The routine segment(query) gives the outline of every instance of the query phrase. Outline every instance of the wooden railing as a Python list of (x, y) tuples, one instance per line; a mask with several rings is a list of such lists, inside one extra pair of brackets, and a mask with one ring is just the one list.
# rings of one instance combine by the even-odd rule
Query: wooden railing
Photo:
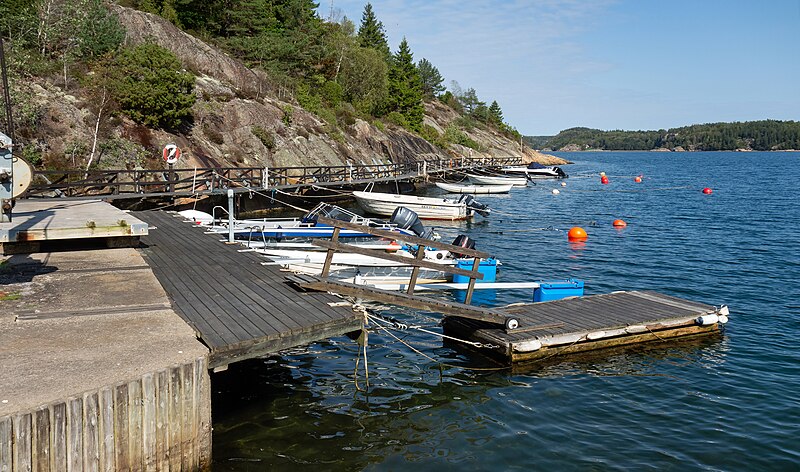
[(517, 157), (472, 159), (467, 158), (439, 159), (392, 164), (290, 167), (263, 168), (255, 167), (150, 169), (144, 170), (95, 170), (87, 172), (76, 170), (63, 171), (47, 170), (34, 172), (34, 182), (28, 190), (29, 196), (78, 196), (140, 194), (186, 194), (211, 193), (229, 188), (262, 188), (297, 186), (411, 178), (453, 170), (478, 167), (492, 167), (519, 164), (522, 158)]
[[(320, 217), (317, 222), (334, 227), (334, 232), (331, 240), (314, 239), (311, 244), (328, 249), (320, 278), (299, 279), (304, 287), (319, 290), (323, 290), (388, 303), (484, 321), (502, 324), (508, 329), (515, 329), (519, 324), (517, 319), (495, 310), (470, 305), (476, 280), (484, 278), (479, 271), (480, 260), (491, 257), (488, 253), (440, 242), (328, 218)], [(333, 256), (336, 251), (361, 254), (405, 264), (413, 267), (405, 294), (328, 279)], [(414, 296), (414, 290), (421, 267), (436, 269), (446, 273), (463, 275), (469, 277), (469, 281), (464, 304), (455, 303), (423, 297)], [(364, 248), (338, 242), (338, 234), (341, 228), (360, 231), (379, 237), (400, 241), (418, 246), (416, 258), (409, 258), (387, 253), (381, 250)], [(471, 271), (441, 264), (423, 259), (426, 246), (474, 258)]]

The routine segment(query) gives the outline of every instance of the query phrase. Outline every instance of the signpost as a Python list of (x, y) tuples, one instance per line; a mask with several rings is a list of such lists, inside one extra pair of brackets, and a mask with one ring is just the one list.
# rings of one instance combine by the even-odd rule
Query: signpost
[(165, 161), (168, 165), (168, 183), (167, 192), (172, 192), (173, 170), (173, 165), (177, 162), (181, 155), (181, 151), (179, 147), (173, 143), (169, 143), (163, 148), (162, 156)]

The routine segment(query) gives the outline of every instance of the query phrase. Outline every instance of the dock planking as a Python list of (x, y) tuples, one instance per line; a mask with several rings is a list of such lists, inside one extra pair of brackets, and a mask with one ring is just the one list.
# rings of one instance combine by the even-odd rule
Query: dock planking
[(150, 233), (142, 239), (141, 252), (172, 301), (176, 312), (196, 331), (198, 336), (211, 350), (209, 366), (215, 367), (343, 334), (360, 328), (362, 317), (349, 306), (340, 306), (341, 299), (324, 292), (300, 292), (285, 283), (285, 275), (276, 266), (262, 266), (263, 258), (254, 252), (239, 252), (240, 246), (220, 243), (220, 235), (207, 234), (171, 213), (153, 211), (135, 212), (136, 217), (150, 225)]
[(572, 353), (717, 332), (720, 328), (720, 322), (702, 326), (695, 321), (701, 316), (720, 313), (716, 307), (650, 291), (631, 291), (564, 299), (540, 303), (528, 303), (503, 307), (496, 310), (519, 319), (519, 328), (515, 330), (503, 330), (494, 325), (476, 320), (457, 317), (446, 317), (444, 323), (444, 332), (498, 347), (493, 353), (513, 362), (540, 359), (562, 354)]

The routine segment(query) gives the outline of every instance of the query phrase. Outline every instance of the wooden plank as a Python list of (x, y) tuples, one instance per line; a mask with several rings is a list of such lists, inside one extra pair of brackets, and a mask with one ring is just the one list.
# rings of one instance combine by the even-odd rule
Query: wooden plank
[[(206, 436), (203, 423), (205, 418), (201, 412), (207, 408), (210, 412), (210, 398), (206, 399), (203, 394), (204, 390), (203, 386), (207, 373), (205, 357), (199, 357), (194, 362), (192, 388), (192, 422), (194, 430), (193, 431), (196, 443), (194, 454), (190, 466), (190, 470), (201, 470), (201, 464), (205, 463), (204, 458), (207, 454), (210, 459), (210, 451), (205, 450), (205, 444)], [(207, 400), (209, 404), (206, 405)], [(210, 441), (210, 434), (208, 438)]]
[(115, 459), (116, 455), (115, 450), (114, 411), (113, 388), (105, 387), (99, 391), (98, 398), (99, 434), (99, 470), (102, 472), (111, 472), (115, 470)]
[(412, 308), (420, 309), (495, 323), (504, 324), (508, 317), (501, 312), (457, 303), (447, 302), (435, 299), (409, 295), (402, 293), (371, 288), (344, 282), (324, 280), (304, 285), (312, 289), (334, 292)]
[(180, 368), (176, 366), (169, 369), (169, 407), (168, 422), (169, 436), (168, 440), (169, 454), (169, 466), (170, 470), (179, 470), (181, 466), (182, 454), (182, 446), (181, 427), (180, 422), (182, 417), (181, 410), (181, 404), (182, 394), (181, 389), (182, 385)]
[(368, 227), (362, 225), (324, 217), (319, 217), (318, 221), (323, 224), (331, 226), (354, 230), (380, 237), (419, 245), (434, 246), (440, 250), (445, 250), (466, 256), (477, 257), (485, 259), (491, 257), (491, 254), (484, 252), (444, 243), (414, 236), (400, 234), (396, 232), (389, 231)]
[(82, 398), (73, 398), (67, 399), (68, 419), (67, 442), (67, 472), (78, 472), (83, 470), (83, 403)]
[(311, 243), (316, 246), (334, 250), (370, 256), (385, 260), (397, 262), (411, 266), (416, 266), (438, 270), (446, 273), (478, 278), (483, 280), (483, 274), (477, 271), (470, 271), (430, 261), (400, 256), (379, 250), (364, 248), (348, 244), (317, 239), (313, 239)]
[(128, 436), (128, 383), (123, 383), (114, 388), (113, 404), (114, 406), (114, 422), (113, 420), (114, 436), (115, 464), (116, 470), (130, 470), (131, 466)]
[(13, 464), (12, 450), (13, 438), (13, 425), (11, 417), (6, 416), (4, 417), (0, 417), (0, 472), (11, 472)]
[(156, 445), (156, 429), (157, 417), (155, 381), (154, 377), (152, 373), (147, 373), (142, 378), (142, 453), (143, 471), (156, 471), (157, 450)]
[(30, 412), (25, 414), (18, 414), (13, 417), (13, 450), (12, 454), (13, 458), (13, 463), (12, 470), (16, 472), (27, 472), (32, 470), (32, 445), (31, 440), (32, 426), (31, 424), (32, 420)]
[(196, 428), (193, 422), (192, 397), (193, 388), (192, 383), (194, 378), (193, 371), (193, 363), (187, 363), (180, 366), (180, 378), (182, 383), (180, 403), (181, 401), (181, 419), (180, 423), (181, 427), (182, 449), (181, 462), (182, 470), (191, 470), (192, 458), (194, 454), (194, 448), (196, 440)]
[(67, 404), (62, 402), (52, 405), (51, 429), (52, 433), (51, 442), (51, 470), (63, 471), (67, 469)]
[(99, 405), (98, 394), (95, 392), (83, 394), (83, 414), (84, 432), (83, 441), (84, 445), (83, 470), (87, 472), (95, 472), (99, 471), (100, 430), (99, 425)]
[(32, 442), (32, 466), (34, 471), (49, 471), (51, 459), (50, 456), (51, 449), (50, 438), (50, 412), (49, 407), (44, 407), (34, 411), (32, 417), (34, 424), (32, 428), (33, 435)]
[(161, 370), (156, 373), (155, 378), (156, 408), (156, 470), (161, 471), (169, 471), (169, 406), (170, 402), (169, 389), (169, 376), (167, 370)]
[(133, 470), (141, 470), (143, 462), (142, 457), (143, 432), (142, 431), (142, 389), (141, 380), (137, 379), (128, 383), (128, 446), (130, 461), (130, 468)]

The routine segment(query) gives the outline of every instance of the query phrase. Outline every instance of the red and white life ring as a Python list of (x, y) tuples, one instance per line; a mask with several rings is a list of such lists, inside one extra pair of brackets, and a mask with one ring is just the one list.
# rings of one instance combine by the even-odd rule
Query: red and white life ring
[(167, 164), (175, 164), (181, 156), (181, 150), (176, 144), (170, 143), (165, 146), (162, 153), (163, 158)]

